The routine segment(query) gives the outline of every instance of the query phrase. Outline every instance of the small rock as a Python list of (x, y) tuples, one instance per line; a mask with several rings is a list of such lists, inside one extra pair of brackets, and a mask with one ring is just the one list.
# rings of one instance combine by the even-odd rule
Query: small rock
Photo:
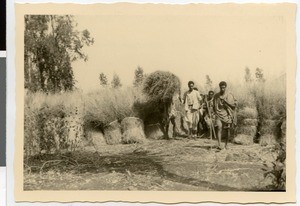
[(235, 138), (234, 136), (233, 143), (241, 145), (249, 145), (253, 144), (253, 137), (248, 135), (238, 134)]
[(225, 159), (225, 161), (233, 161), (233, 155), (232, 154), (228, 154)]
[(133, 190), (137, 190), (137, 188), (132, 186), (130, 186), (129, 185), (128, 190), (133, 191)]

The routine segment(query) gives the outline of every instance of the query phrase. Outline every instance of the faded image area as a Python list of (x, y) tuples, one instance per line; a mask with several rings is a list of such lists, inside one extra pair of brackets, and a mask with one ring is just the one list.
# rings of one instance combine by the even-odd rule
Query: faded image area
[(286, 73), (287, 65), (286, 22), (284, 16), (174, 15), (104, 15), (25, 15), (24, 42), (24, 166), (23, 187), (25, 191), (54, 190), (66, 191), (79, 190), (188, 191), (286, 191)]

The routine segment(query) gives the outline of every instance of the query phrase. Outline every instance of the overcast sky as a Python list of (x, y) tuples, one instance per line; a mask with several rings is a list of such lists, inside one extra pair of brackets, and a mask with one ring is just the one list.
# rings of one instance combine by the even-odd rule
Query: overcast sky
[(264, 69), (266, 78), (270, 79), (281, 74), (285, 71), (286, 52), (285, 37), (285, 23), (283, 19), (277, 17), (241, 16), (232, 17), (228, 16), (166, 15), (104, 15), (98, 16), (76, 16), (79, 30), (88, 29), (95, 40), (95, 44), (84, 49), (89, 58), (88, 62), (78, 61), (73, 63), (75, 77), (78, 82), (77, 86), (85, 91), (99, 87), (99, 81), (98, 77), (101, 72), (106, 73), (110, 81), (114, 73), (119, 75), (123, 85), (131, 85), (134, 77), (134, 71), (139, 64), (147, 74), (156, 70), (165, 70), (170, 71), (178, 75), (184, 85), (189, 80), (193, 80), (201, 84), (205, 84), (205, 75), (209, 74), (215, 85), (221, 80), (234, 81), (242, 81), (244, 74), (244, 70), (246, 66), (253, 70), (258, 67)]

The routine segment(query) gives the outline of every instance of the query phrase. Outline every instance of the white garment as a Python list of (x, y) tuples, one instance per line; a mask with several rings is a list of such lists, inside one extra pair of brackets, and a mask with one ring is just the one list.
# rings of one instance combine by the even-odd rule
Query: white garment
[(195, 90), (190, 91), (192, 92), (188, 91), (186, 92), (184, 96), (185, 104), (185, 109), (186, 111), (190, 110), (190, 109), (189, 105), (190, 107), (192, 104), (192, 109), (194, 109), (198, 110), (200, 108), (200, 104), (202, 99), (199, 92)]

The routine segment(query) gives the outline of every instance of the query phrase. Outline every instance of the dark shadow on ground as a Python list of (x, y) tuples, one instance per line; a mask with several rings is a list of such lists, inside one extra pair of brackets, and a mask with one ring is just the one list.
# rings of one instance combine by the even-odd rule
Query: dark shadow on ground
[[(79, 159), (73, 156), (69, 156), (78, 163), (78, 167), (73, 164), (66, 165), (62, 168), (54, 166), (56, 170), (60, 170), (64, 172), (70, 171), (74, 171), (78, 174), (83, 174), (87, 172), (96, 174), (99, 173), (115, 172), (127, 174), (129, 170), (129, 172), (133, 174), (145, 175), (149, 175), (159, 177), (166, 180), (178, 183), (190, 185), (198, 187), (204, 187), (216, 191), (241, 191), (241, 189), (223, 185), (188, 177), (181, 176), (170, 172), (164, 169), (163, 164), (162, 158), (159, 154), (153, 155), (149, 155), (146, 150), (145, 152), (133, 153), (118, 155), (100, 156), (94, 153), (85, 153), (84, 155), (80, 154), (81, 158)], [(48, 161), (54, 157), (43, 156), (43, 162)], [(50, 164), (49, 167), (44, 169), (43, 171), (54, 169)], [(82, 167), (79, 165), (83, 165)]]

